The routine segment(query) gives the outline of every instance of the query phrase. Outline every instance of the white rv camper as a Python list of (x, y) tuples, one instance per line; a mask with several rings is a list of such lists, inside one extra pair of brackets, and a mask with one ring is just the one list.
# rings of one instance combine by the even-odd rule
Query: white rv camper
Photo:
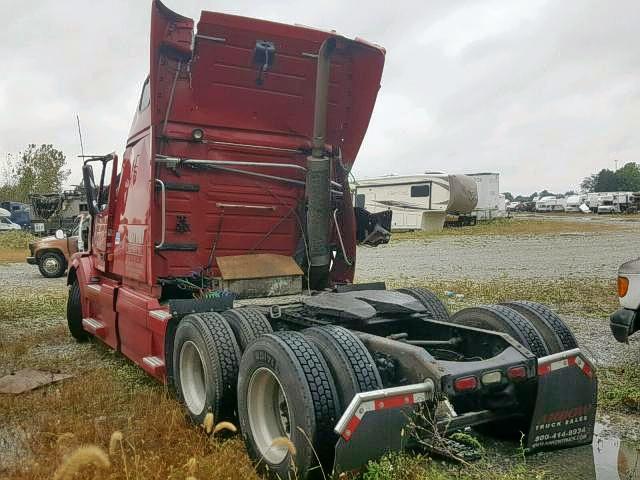
[(597, 213), (598, 208), (601, 194), (599, 193), (592, 192), (587, 194), (587, 198), (586, 203), (589, 208), (593, 213)]
[(577, 194), (575, 195), (570, 195), (566, 197), (566, 201), (565, 212), (581, 212), (580, 206), (586, 203), (586, 195), (582, 194)]
[(563, 198), (557, 198), (554, 196), (546, 196), (537, 200), (535, 206), (535, 210), (538, 212), (561, 212), (565, 210), (566, 200)]
[(489, 220), (496, 218), (505, 217), (507, 213), (506, 208), (506, 202), (504, 197), (499, 192), (499, 173), (473, 173), (467, 175), (475, 180), (477, 185), (478, 197), (477, 205), (473, 213), (477, 216), (478, 220)]
[(394, 175), (362, 180), (355, 183), (355, 206), (364, 208), (373, 213), (392, 209), (392, 230), (413, 230), (436, 231), (442, 230), (447, 212), (459, 214), (470, 213), (476, 205), (477, 195), (473, 182), (462, 175), (449, 175), (441, 173), (422, 174), (401, 176)]

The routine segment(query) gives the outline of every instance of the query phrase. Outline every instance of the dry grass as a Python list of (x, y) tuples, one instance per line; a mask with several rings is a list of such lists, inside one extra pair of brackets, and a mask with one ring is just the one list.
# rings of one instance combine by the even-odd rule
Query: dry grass
[(9, 232), (0, 232), (0, 264), (7, 263), (24, 262), (27, 256), (29, 256), (28, 243), (35, 238), (32, 234), (22, 231), (11, 231)]
[(516, 217), (508, 219), (497, 219), (490, 222), (482, 222), (475, 226), (454, 228), (448, 228), (438, 232), (424, 232), (420, 231), (404, 232), (393, 232), (391, 241), (398, 241), (422, 239), (431, 237), (448, 236), (488, 235), (492, 236), (505, 235), (524, 236), (550, 234), (572, 234), (597, 233), (627, 230), (633, 227), (626, 222), (620, 222), (620, 224), (603, 223), (596, 220), (592, 221), (586, 220), (580, 221), (562, 218), (549, 219), (531, 218), (520, 218)]
[[(258, 478), (237, 436), (226, 440), (209, 437), (187, 421), (182, 408), (163, 387), (158, 385), (136, 386), (134, 388), (108, 368), (98, 368), (69, 381), (15, 397), (0, 397), (0, 416), (11, 424), (20, 425), (28, 431), (29, 445), (34, 461), (28, 468), (7, 472), (6, 479), (50, 479), (69, 451), (86, 444), (96, 445), (108, 451), (110, 446), (112, 433), (118, 431), (122, 433), (121, 448), (117, 445), (112, 450), (111, 469), (95, 469), (92, 476), (83, 478), (106, 479), (182, 479), (192, 472), (198, 478), (214, 478), (245, 479)], [(185, 468), (191, 458), (195, 459), (195, 467)], [(65, 442), (57, 442), (65, 436)]]
[[(183, 479), (190, 475), (198, 478), (259, 479), (238, 436), (227, 434), (234, 429), (229, 425), (221, 425), (216, 436), (210, 437), (187, 420), (183, 409), (164, 386), (159, 385), (129, 361), (96, 342), (78, 344), (71, 339), (66, 329), (64, 314), (66, 292), (56, 290), (37, 292), (21, 289), (14, 296), (0, 299), (0, 374), (27, 366), (77, 374), (74, 378), (17, 396), (0, 395), (0, 433), (9, 446), (0, 454), (0, 475), (4, 480), (51, 479), (72, 451), (84, 445), (93, 445), (116, 454), (110, 456), (111, 468), (82, 467), (82, 474), (74, 478), (112, 479)], [(121, 432), (122, 440), (112, 440), (113, 432)], [(192, 457), (191, 468), (184, 468)]]
[(7, 263), (18, 263), (25, 262), (27, 258), (30, 254), (28, 249), (18, 249), (0, 248), (0, 264)]
[[(614, 280), (592, 279), (528, 280), (501, 279), (485, 281), (462, 280), (421, 281), (417, 280), (399, 280), (387, 282), (387, 288), (393, 288), (415, 286), (423, 287), (433, 291), (443, 299), (450, 307), (453, 312), (472, 305), (498, 303), (504, 301), (516, 299), (534, 301), (548, 305), (564, 314), (577, 314), (587, 317), (604, 318), (619, 307)], [(464, 295), (462, 299), (452, 299), (445, 296), (444, 291), (449, 291)]]

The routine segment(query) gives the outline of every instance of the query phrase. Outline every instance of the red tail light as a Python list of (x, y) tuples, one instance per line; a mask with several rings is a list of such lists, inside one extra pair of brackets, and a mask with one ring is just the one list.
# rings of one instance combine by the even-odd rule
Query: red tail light
[(525, 366), (516, 366), (514, 367), (510, 367), (507, 371), (507, 376), (512, 380), (518, 380), (525, 379), (527, 375)]
[(476, 388), (478, 383), (477, 378), (474, 376), (465, 377), (459, 378), (454, 381), (454, 389), (459, 392), (465, 391), (472, 390)]

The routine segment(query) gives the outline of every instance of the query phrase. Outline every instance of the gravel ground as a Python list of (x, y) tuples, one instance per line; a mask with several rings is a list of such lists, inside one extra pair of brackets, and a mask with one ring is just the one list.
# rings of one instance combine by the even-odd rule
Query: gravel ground
[(51, 279), (43, 277), (40, 273), (37, 266), (31, 265), (24, 263), (14, 263), (10, 264), (0, 264), (0, 294), (7, 294), (17, 288), (28, 288), (40, 290), (45, 289), (60, 288), (64, 288), (66, 284), (66, 277)]
[(372, 280), (392, 277), (487, 280), (504, 277), (529, 279), (574, 277), (583, 278), (614, 278), (619, 265), (625, 261), (640, 255), (640, 234), (628, 231), (615, 231), (602, 233), (523, 236), (484, 236), (433, 237), (423, 240), (411, 240), (394, 242), (374, 248), (363, 247), (358, 249), (356, 277), (360, 279)]

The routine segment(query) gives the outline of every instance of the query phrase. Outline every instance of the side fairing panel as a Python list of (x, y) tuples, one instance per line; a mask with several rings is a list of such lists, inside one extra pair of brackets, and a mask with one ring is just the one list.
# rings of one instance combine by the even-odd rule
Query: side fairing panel
[(152, 172), (151, 149), (151, 135), (145, 135), (125, 151), (117, 197), (114, 226), (115, 233), (114, 240), (114, 252), (113, 273), (135, 281), (149, 284), (153, 283), (150, 273), (150, 264), (153, 257), (152, 235), (150, 229), (151, 208), (156, 208), (157, 201), (153, 188), (154, 181)]

